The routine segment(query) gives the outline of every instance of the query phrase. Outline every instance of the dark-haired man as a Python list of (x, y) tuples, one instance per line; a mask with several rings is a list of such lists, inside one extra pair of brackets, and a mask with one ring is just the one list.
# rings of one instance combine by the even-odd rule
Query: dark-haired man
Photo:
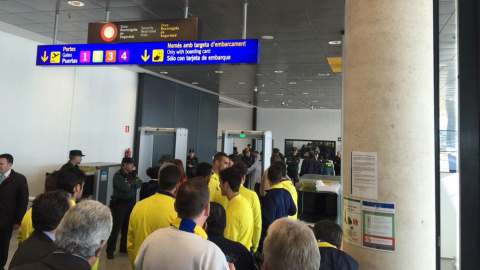
[(321, 156), (321, 160), (320, 164), (321, 172), (322, 175), (334, 175), (334, 167), (332, 163), (328, 160), (329, 157), (327, 153), (323, 153)]
[(181, 178), (181, 172), (179, 168), (173, 164), (169, 164), (160, 171), (158, 178), (159, 188), (157, 193), (137, 203), (132, 211), (130, 217), (127, 242), (127, 249), (132, 267), (134, 269), (134, 262), (139, 249), (144, 240), (153, 232), (158, 229), (169, 227), (172, 221), (177, 217), (177, 213), (174, 208), (175, 198), (174, 194), (177, 185)]
[(16, 172), (11, 168), (13, 164), (13, 156), (9, 154), (2, 154), (0, 157), (0, 269), (3, 269), (6, 263), (8, 256), (9, 245), (13, 230), (18, 230), (28, 205), (28, 198), (29, 194), (27, 181), (24, 175)]
[(111, 234), (107, 242), (107, 259), (113, 259), (119, 232), (121, 231), (120, 248), (120, 253), (127, 253), (127, 237), (129, 220), (130, 214), (136, 202), (137, 189), (141, 187), (142, 182), (140, 178), (137, 177), (133, 171), (134, 167), (134, 158), (124, 157), (121, 163), (121, 169), (117, 171), (113, 178), (113, 194), (111, 198), (110, 207), (112, 212), (113, 224)]
[[(272, 188), (267, 191), (262, 206), (262, 239), (264, 239), (269, 226), (276, 220), (278, 219), (296, 214), (297, 210), (296, 206), (289, 191), (283, 188)], [(269, 167), (268, 172), (268, 178), (272, 187), (280, 183), (283, 177), (285, 166), (283, 162), (279, 161), (274, 163)], [(263, 251), (262, 250), (262, 244), (260, 244), (259, 252)]]
[(56, 229), (64, 215), (71, 208), (71, 195), (63, 190), (57, 190), (38, 195), (32, 203), (32, 220), (34, 231), (30, 237), (18, 247), (10, 263), (9, 267), (15, 267), (31, 263), (38, 262), (52, 253), (56, 250), (54, 245)]
[(201, 162), (203, 163), (198, 164), (196, 171), (196, 177), (202, 177), (207, 185), (208, 186), (212, 175), (213, 173), (212, 168), (213, 168), (211, 164), (205, 162)]
[(241, 244), (237, 242), (232, 241), (224, 237), (224, 233), (226, 225), (226, 212), (223, 206), (214, 202), (210, 202), (210, 214), (207, 220), (207, 231), (209, 238), (209, 240), (216, 244), (223, 252), (225, 255), (230, 257), (235, 267), (235, 269), (240, 270), (242, 269), (247, 270), (252, 270), (257, 269), (253, 255)]
[(355, 270), (359, 269), (359, 264), (353, 257), (342, 251), (343, 247), (343, 233), (341, 227), (331, 220), (321, 220), (315, 224), (313, 229), (315, 236), (318, 241), (318, 245), (321, 256), (321, 261), (320, 270), (334, 269), (345, 270)]
[(203, 181), (194, 180), (190, 180), (181, 185), (177, 193), (175, 208), (178, 214), (178, 218), (173, 221), (170, 227), (157, 230), (148, 236), (144, 241), (138, 252), (135, 262), (135, 266), (137, 270), (142, 270), (159, 269), (160, 266), (163, 270), (192, 269), (197, 269), (222, 270), (229, 269), (225, 256), (218, 246), (207, 240), (208, 236), (202, 227), (210, 213), (210, 208), (208, 188)]
[(230, 162), (229, 158), (225, 153), (221, 152), (218, 152), (214, 157), (214, 162), (212, 170), (213, 172), (209, 183), (208, 186), (210, 194), (210, 200), (212, 200), (214, 195), (216, 191), (220, 189), (219, 173), (223, 170), (229, 167), (229, 162)]
[[(86, 174), (77, 167), (73, 167), (59, 171), (56, 182), (57, 189), (65, 191), (71, 194), (71, 203), (74, 207), (77, 201), (81, 199), (83, 193), (83, 189), (86, 178)], [(17, 239), (19, 244), (23, 242), (33, 233), (34, 229), (32, 221), (32, 211), (33, 210), (29, 209), (23, 218), (21, 224), (20, 230)]]
[(75, 167), (79, 168), (78, 164), (80, 164), (82, 160), (82, 156), (83, 158), (84, 156), (81, 150), (71, 150), (69, 153), (69, 161), (61, 167), (61, 170), (70, 168)]
[(220, 185), (223, 196), (227, 197), (229, 202), (226, 209), (227, 223), (224, 234), (227, 239), (241, 243), (250, 251), (252, 244), (254, 224), (252, 208), (249, 203), (239, 192), (242, 181), (242, 174), (236, 169), (231, 167), (220, 172)]
[(288, 166), (287, 170), (287, 174), (294, 183), (298, 181), (298, 174), (300, 158), (297, 154), (297, 148), (293, 146), (291, 154), (287, 159), (286, 164)]

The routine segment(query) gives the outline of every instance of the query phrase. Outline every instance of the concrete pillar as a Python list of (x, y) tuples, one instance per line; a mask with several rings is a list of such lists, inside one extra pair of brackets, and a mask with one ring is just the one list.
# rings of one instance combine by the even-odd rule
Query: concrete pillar
[(345, 4), (344, 75), (344, 114), (343, 159), (344, 195), (350, 195), (350, 151), (378, 152), (379, 202), (395, 203), (396, 213), (395, 219), (396, 250), (392, 252), (379, 251), (355, 246), (345, 243), (344, 250), (359, 261), (361, 269), (435, 269), (435, 198), (434, 135), (434, 106), (433, 29), (433, 2), (429, 0), (408, 0), (396, 1), (374, 0), (346, 0)]

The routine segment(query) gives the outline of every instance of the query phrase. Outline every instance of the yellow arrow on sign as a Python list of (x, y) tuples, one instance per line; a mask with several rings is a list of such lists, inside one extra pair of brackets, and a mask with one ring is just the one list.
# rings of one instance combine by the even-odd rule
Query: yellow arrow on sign
[(49, 57), (48, 58), (47, 53), (48, 52), (44, 51), (44, 54), (41, 58), (43, 62), (46, 62), (47, 61)]
[(145, 50), (144, 53), (145, 54), (140, 57), (142, 58), (144, 62), (147, 62), (150, 56), (148, 55), (147, 54), (147, 50)]

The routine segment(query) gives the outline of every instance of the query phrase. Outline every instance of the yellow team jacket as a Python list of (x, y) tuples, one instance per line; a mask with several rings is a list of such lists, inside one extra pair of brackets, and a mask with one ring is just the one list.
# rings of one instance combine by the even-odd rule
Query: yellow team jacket
[(224, 233), (225, 238), (243, 244), (249, 251), (252, 246), (252, 242), (254, 227), (253, 213), (248, 201), (241, 195), (239, 194), (230, 201), (226, 210), (226, 227)]
[(146, 238), (157, 229), (169, 227), (174, 219), (177, 218), (177, 213), (174, 208), (175, 198), (173, 194), (164, 191), (160, 191), (155, 194), (137, 203), (133, 209), (130, 216), (127, 240), (127, 249), (132, 268), (135, 269), (134, 261), (141, 245)]
[[(32, 209), (30, 208), (26, 213), (23, 218), (21, 224), (18, 234), (17, 238), (18, 244), (19, 244), (25, 241), (33, 232), (34, 231), (32, 219)], [(98, 268), (99, 260), (98, 258), (96, 262), (94, 265), (91, 269), (93, 270), (97, 270)], [(76, 205), (76, 202), (73, 200), (71, 200), (72, 207)]]
[(298, 196), (297, 191), (291, 180), (283, 180), (281, 182), (270, 187), (270, 189), (278, 188), (282, 188), (288, 191), (291, 195), (297, 209), (297, 213), (295, 215), (291, 216), (289, 216), (290, 218), (297, 219), (298, 209)]
[[(239, 194), (243, 196), (249, 203), (251, 207), (253, 214), (254, 226), (252, 244), (253, 250), (255, 253), (258, 247), (261, 235), (262, 225), (261, 208), (258, 196), (255, 192), (241, 185), (240, 187)], [(212, 201), (221, 204), (226, 210), (228, 205), (228, 197), (221, 195), (221, 190), (217, 190), (214, 195)]]
[(211, 175), (210, 181), (208, 185), (209, 190), (210, 194), (210, 201), (213, 201), (214, 194), (219, 190), (220, 190), (220, 183), (219, 176), (214, 172), (212, 172), (212, 177)]

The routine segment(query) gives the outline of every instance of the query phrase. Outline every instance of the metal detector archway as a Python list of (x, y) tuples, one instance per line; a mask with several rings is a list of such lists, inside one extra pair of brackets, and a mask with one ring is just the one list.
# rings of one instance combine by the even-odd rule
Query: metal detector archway
[(152, 166), (153, 162), (154, 136), (163, 135), (174, 135), (173, 151), (174, 153), (173, 158), (182, 160), (183, 164), (186, 164), (187, 149), (188, 133), (188, 129), (184, 128), (169, 128), (147, 127), (139, 127), (140, 134), (139, 147), (139, 154), (137, 167), (137, 171), (140, 178), (144, 181), (147, 181), (151, 179), (145, 174), (147, 169)]
[[(258, 139), (262, 140), (262, 148), (263, 152), (262, 163), (262, 174), (270, 165), (270, 157), (272, 156), (273, 148), (273, 137), (271, 131), (253, 131), (231, 130), (223, 130), (222, 135), (222, 151), (228, 155), (232, 154), (234, 145), (234, 139)], [(252, 190), (252, 183), (250, 183), (251, 188)]]

